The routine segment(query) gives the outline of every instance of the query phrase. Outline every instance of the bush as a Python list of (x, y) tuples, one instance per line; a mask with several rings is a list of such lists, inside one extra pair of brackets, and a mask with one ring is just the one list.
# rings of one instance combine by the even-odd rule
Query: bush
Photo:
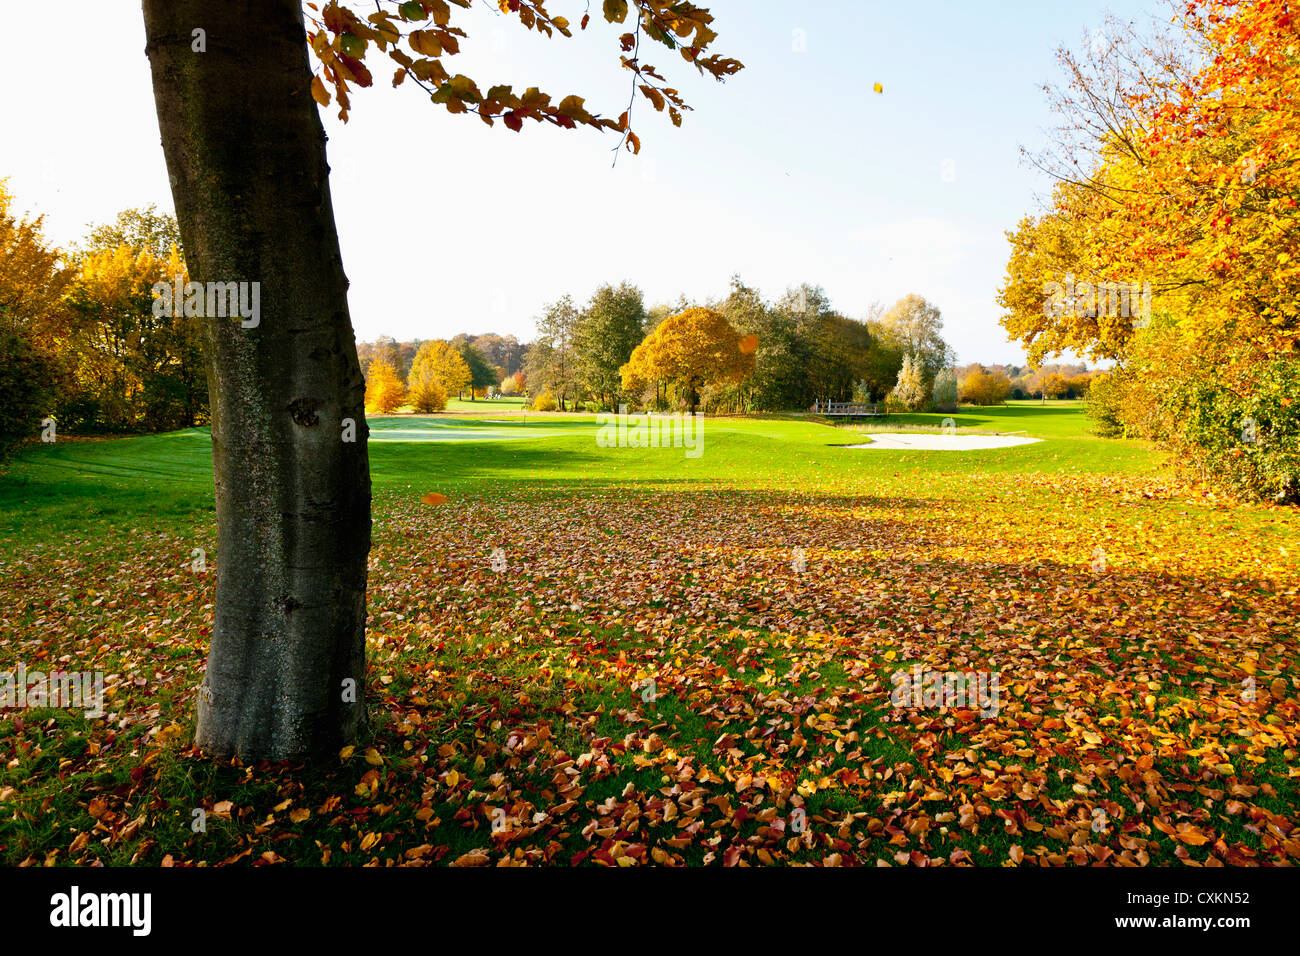
[(909, 409), (906, 403), (897, 395), (896, 391), (892, 390), (886, 395), (884, 403), (886, 414), (899, 414), (906, 413)]
[(56, 398), (56, 369), (46, 357), (39, 353), (24, 339), (10, 331), (0, 331), (0, 395), (4, 396), (0, 404), (0, 462), (9, 457), (20, 443), (40, 432), (42, 419), (48, 415)]
[(559, 407), (555, 398), (549, 391), (543, 393), (534, 400), (532, 404), (533, 410), (546, 412), (549, 411), (554, 411)]
[(424, 380), (419, 382), (409, 390), (408, 397), (410, 403), (417, 413), (428, 414), (445, 410), (447, 403), (447, 394), (438, 382), (430, 380)]
[(1300, 360), (1276, 359), (1257, 368), (1249, 384), (1234, 391), (1217, 378), (1197, 382), (1170, 397), (1183, 425), (1178, 443), (1205, 480), (1237, 496), (1293, 504), (1300, 503)]

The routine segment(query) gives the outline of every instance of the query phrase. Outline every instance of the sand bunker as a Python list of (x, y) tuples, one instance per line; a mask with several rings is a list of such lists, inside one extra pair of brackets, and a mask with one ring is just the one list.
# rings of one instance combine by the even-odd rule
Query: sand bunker
[(1023, 436), (962, 434), (958, 435), (911, 433), (875, 433), (870, 443), (841, 446), (846, 448), (888, 450), (928, 450), (961, 451), (1003, 448), (1036, 443), (1042, 440)]

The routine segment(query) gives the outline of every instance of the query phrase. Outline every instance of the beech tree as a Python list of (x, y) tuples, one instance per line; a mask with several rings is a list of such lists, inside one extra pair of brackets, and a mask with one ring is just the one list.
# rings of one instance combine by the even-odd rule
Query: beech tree
[[(198, 701), (196, 743), (208, 753), (246, 758), (303, 759), (329, 753), (352, 741), (364, 720), (367, 555), (370, 547), (370, 489), (363, 382), (347, 303), (347, 287), (332, 208), (324, 131), (316, 108), (334, 102), (346, 121), (355, 87), (370, 87), (379, 52), (396, 65), (393, 83), (420, 86), (435, 104), (519, 132), (526, 120), (616, 132), (628, 150), (640, 151), (629, 107), (616, 120), (592, 113), (578, 95), (555, 102), (535, 87), (520, 93), (500, 84), (482, 92), (474, 80), (446, 69), (467, 33), (453, 22), (453, 8), (468, 8), (471, 0), (416, 0), (382, 3), (364, 16), (339, 2), (301, 5), (299, 0), (143, 0), (146, 42), (161, 138), (190, 276), (193, 283), (259, 283), (261, 316), (255, 325), (209, 315), (204, 319), (205, 357), (210, 397), (219, 560), (212, 644)], [(740, 63), (706, 52), (716, 38), (708, 10), (670, 0), (604, 0), (600, 11), (607, 22), (628, 25), (619, 39), (621, 65), (631, 73), (632, 90), (680, 126), (686, 103), (641, 53), (643, 36), (676, 51), (703, 74), (721, 79), (741, 69)], [(499, 0), (502, 14), (546, 35), (573, 35), (568, 19), (548, 13), (541, 0)]]
[(666, 383), (676, 386), (694, 414), (699, 403), (699, 390), (708, 384), (738, 384), (754, 372), (756, 338), (746, 343), (720, 312), (705, 307), (694, 307), (667, 319), (634, 350), (628, 362), (620, 370), (623, 389), (631, 392), (653, 383)]

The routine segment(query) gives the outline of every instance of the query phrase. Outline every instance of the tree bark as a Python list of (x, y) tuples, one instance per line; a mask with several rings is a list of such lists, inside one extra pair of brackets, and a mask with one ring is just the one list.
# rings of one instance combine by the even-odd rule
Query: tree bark
[[(363, 719), (365, 599), (370, 532), (370, 490), (364, 396), (329, 189), (324, 132), (309, 88), (311, 76), (300, 0), (143, 0), (147, 45), (162, 143), (192, 282), (259, 282), (261, 314), (257, 327), (244, 327), (240, 318), (204, 317), (204, 347), (210, 402), (218, 538), (216, 607), (210, 652), (197, 706), (196, 744), (207, 752), (250, 759), (305, 759), (329, 753), (352, 741)], [(195, 30), (205, 30), (206, 52), (195, 52)], [(346, 441), (348, 419), (354, 423), (354, 440)]]

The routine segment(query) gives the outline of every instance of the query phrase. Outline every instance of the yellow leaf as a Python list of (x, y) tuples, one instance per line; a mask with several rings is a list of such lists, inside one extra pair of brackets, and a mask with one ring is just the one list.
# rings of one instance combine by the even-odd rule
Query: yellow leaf
[(417, 30), (411, 32), (408, 37), (408, 42), (413, 51), (424, 56), (436, 58), (441, 56), (442, 52), (441, 40), (435, 32), (427, 30)]
[(311, 84), (311, 93), (315, 101), (324, 107), (330, 103), (331, 97), (320, 78), (314, 75)]

